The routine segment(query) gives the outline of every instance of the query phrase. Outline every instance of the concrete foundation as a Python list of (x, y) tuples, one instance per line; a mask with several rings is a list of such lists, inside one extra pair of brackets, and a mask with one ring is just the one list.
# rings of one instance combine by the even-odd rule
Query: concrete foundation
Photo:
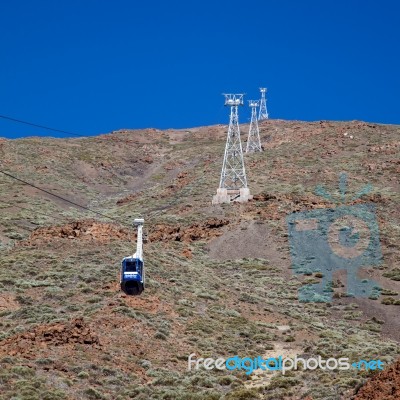
[(249, 188), (244, 188), (233, 190), (232, 189), (218, 188), (217, 190), (217, 194), (213, 196), (212, 203), (213, 205), (225, 203), (229, 203), (234, 201), (241, 202), (246, 202), (254, 197), (250, 193)]

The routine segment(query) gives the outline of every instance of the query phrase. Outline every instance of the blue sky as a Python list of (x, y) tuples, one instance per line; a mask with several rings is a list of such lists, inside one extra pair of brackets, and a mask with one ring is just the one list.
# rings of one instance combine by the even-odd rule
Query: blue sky
[[(82, 134), (96, 134), (124, 128), (182, 128), (228, 122), (228, 110), (224, 108), (221, 93), (246, 93), (246, 99), (258, 98), (260, 85), (268, 87), (268, 109), (271, 118), (307, 120), (362, 120), (386, 123), (400, 123), (400, 115), (398, 110), (400, 58), (399, 53), (400, 26), (398, 22), (400, 7), (397, 1), (254, 0), (250, 1), (201, 0), (138, 1), (132, 0), (35, 0), (3, 0), (0, 4), (1, 59), (0, 68), (0, 114)], [(0, 119), (0, 137), (11, 137), (55, 134)], [(250, 111), (247, 106), (240, 110), (240, 122), (248, 122)]]

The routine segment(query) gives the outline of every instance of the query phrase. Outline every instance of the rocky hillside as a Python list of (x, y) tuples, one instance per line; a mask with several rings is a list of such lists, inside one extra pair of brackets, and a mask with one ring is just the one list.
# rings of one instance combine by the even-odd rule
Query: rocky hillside
[[(254, 199), (246, 204), (210, 205), (218, 185), (227, 127), (222, 125), (181, 130), (123, 130), (92, 138), (73, 139), (31, 138), (0, 141), (1, 170), (101, 214), (95, 214), (0, 173), (0, 399), (8, 399), (271, 399), (392, 399), (388, 393), (399, 393), (400, 317), (400, 127), (359, 122), (312, 122), (269, 120), (259, 126), (265, 152), (245, 156), (247, 179)], [(375, 204), (383, 262), (361, 269), (361, 279), (373, 279), (382, 289), (368, 298), (356, 298), (346, 293), (346, 274), (334, 275), (331, 303), (299, 302), (298, 291), (303, 285), (322, 281), (323, 273), (296, 274), (292, 269), (286, 217), (292, 212), (332, 208), (339, 193), (339, 174), (347, 173), (347, 204)], [(380, 359), (387, 368), (382, 374), (361, 370), (336, 371), (322, 370), (246, 374), (242, 371), (187, 371), (187, 358), (193, 352), (199, 357), (261, 356), (347, 357), (352, 361)], [(130, 224), (135, 216), (144, 216), (147, 239), (144, 249), (148, 287), (140, 297), (127, 297), (118, 289), (120, 259), (133, 253), (135, 234)], [(320, 184), (332, 199), (315, 194), (315, 188)], [(372, 190), (354, 198), (369, 183)], [(242, 125), (242, 140), (246, 138), (247, 125)]]

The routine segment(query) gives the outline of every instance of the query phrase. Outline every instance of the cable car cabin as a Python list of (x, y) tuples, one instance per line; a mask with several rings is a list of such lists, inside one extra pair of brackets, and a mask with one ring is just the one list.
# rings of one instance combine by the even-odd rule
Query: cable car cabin
[(128, 295), (138, 295), (142, 293), (145, 287), (145, 274), (143, 258), (143, 239), (142, 235), (143, 229), (144, 219), (140, 218), (133, 221), (138, 230), (137, 237), (137, 245), (136, 252), (131, 257), (126, 257), (122, 260), (120, 282), (121, 290)]
[(121, 273), (121, 278), (120, 282), (121, 286), (121, 290), (128, 295), (137, 295), (141, 294), (144, 289), (144, 268), (143, 261), (138, 258), (130, 257), (126, 257), (122, 260)]

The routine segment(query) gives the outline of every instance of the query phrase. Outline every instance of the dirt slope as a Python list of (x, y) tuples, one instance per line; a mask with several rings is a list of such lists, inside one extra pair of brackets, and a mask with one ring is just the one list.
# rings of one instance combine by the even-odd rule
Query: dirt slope
[[(268, 120), (259, 125), (264, 152), (245, 156), (247, 177), (254, 200), (246, 204), (210, 205), (218, 184), (226, 136), (226, 125), (176, 130), (125, 130), (87, 139), (31, 138), (1, 141), (1, 165), (8, 172), (111, 218), (96, 215), (1, 175), (0, 180), (0, 349), (0, 399), (270, 399), (394, 399), (399, 389), (398, 374), (400, 311), (400, 127), (359, 122), (311, 122)], [(382, 289), (378, 295), (357, 299), (346, 294), (346, 274), (342, 271), (334, 275), (331, 303), (300, 303), (297, 290), (304, 285), (321, 282), (322, 273), (297, 274), (293, 271), (286, 218), (294, 212), (322, 210), (336, 207), (340, 199), (339, 174), (347, 172), (346, 205), (374, 204), (382, 252), (381, 264), (360, 269), (361, 279), (373, 279)], [(272, 355), (278, 357), (282, 352), (303, 357), (348, 357), (353, 363), (361, 359), (381, 359), (386, 369), (380, 374), (352, 369), (348, 371), (293, 371), (283, 375), (246, 374), (242, 371), (187, 371), (187, 356), (195, 352), (197, 357), (216, 357)], [(144, 215), (147, 241), (144, 248), (148, 285), (141, 297), (127, 297), (118, 289), (120, 259), (134, 252), (132, 218)], [(323, 187), (328, 197), (316, 192), (316, 185)], [(367, 184), (373, 185), (369, 193), (361, 194)], [(242, 125), (243, 141), (248, 127)]]
[(359, 390), (353, 400), (395, 400), (400, 398), (400, 361), (398, 361), (392, 365), (382, 372), (376, 375), (372, 378)]

